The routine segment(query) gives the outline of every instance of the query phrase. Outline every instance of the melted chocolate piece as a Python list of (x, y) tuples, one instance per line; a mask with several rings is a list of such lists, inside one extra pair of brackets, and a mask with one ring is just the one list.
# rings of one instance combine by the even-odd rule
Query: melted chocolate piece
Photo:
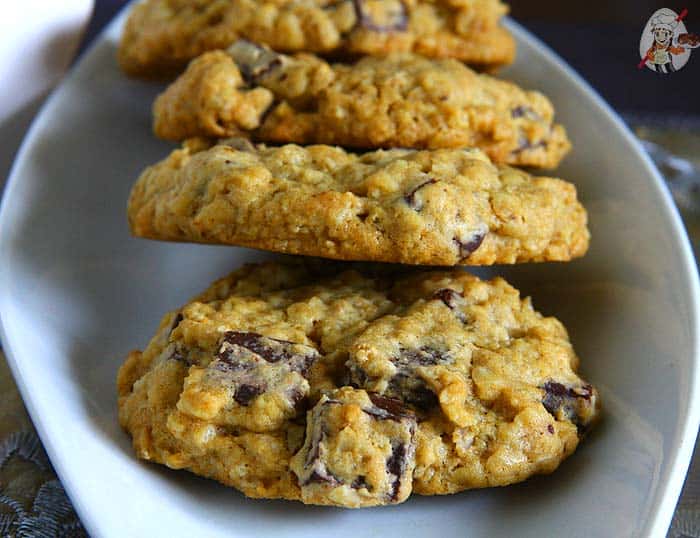
[(315, 349), (305, 346), (309, 350), (304, 356), (294, 350), (294, 346), (300, 345), (295, 343), (263, 336), (253, 332), (228, 331), (224, 335), (217, 357), (220, 361), (233, 369), (248, 368), (254, 366), (254, 362), (245, 359), (238, 348), (243, 348), (262, 358), (269, 363), (288, 362), (291, 370), (299, 372), (302, 376), (306, 377), (309, 369), (319, 355)]
[(542, 120), (541, 116), (530, 107), (529, 106), (519, 105), (511, 110), (511, 117), (515, 119), (523, 117), (535, 121), (540, 121)]
[(559, 412), (563, 413), (566, 418), (576, 425), (580, 432), (588, 426), (579, 414), (578, 410), (581, 402), (590, 402), (593, 392), (592, 386), (587, 384), (577, 387), (568, 386), (555, 381), (548, 381), (541, 387), (545, 392), (542, 403), (545, 408), (554, 418), (558, 418)]
[(168, 360), (172, 360), (183, 363), (187, 366), (191, 366), (193, 364), (187, 355), (182, 349), (178, 347), (174, 347), (173, 351), (168, 358)]
[(422, 366), (432, 366), (449, 361), (453, 358), (446, 353), (426, 346), (416, 349), (403, 349), (398, 357), (392, 359), (398, 370), (397, 374), (390, 380), (385, 395), (394, 396), (420, 409), (426, 410), (437, 405), (438, 401), (437, 397), (422, 379), (415, 374), (416, 368)]
[(392, 378), (389, 383), (387, 388), (387, 392), (401, 397), (403, 401), (422, 410), (428, 410), (431, 408), (436, 407), (439, 403), (437, 396), (426, 384), (422, 379), (417, 378), (413, 375), (408, 375), (403, 373), (399, 373)]
[(223, 336), (215, 359), (207, 367), (212, 370), (226, 373), (225, 383), (231, 383), (235, 387), (234, 400), (242, 406), (248, 406), (254, 398), (267, 391), (283, 391), (282, 395), (288, 399), (290, 406), (300, 412), (305, 408), (305, 395), (304, 384), (299, 382), (292, 386), (284, 389), (275, 382), (279, 374), (266, 374), (265, 371), (277, 371), (283, 374), (288, 371), (297, 372), (303, 377), (307, 377), (310, 367), (319, 356), (318, 352), (312, 347), (263, 336), (255, 332), (227, 331)]
[(367, 484), (365, 475), (360, 475), (352, 482), (351, 487), (354, 489), (361, 489), (363, 488), (369, 490), (367, 491), (371, 491), (371, 487)]
[[(292, 344), (291, 342), (265, 337), (257, 333), (251, 332), (228, 331), (224, 335), (223, 342), (236, 345), (247, 349), (271, 363), (277, 362), (283, 359), (288, 360), (293, 354), (288, 348), (287, 344)], [(232, 353), (232, 349), (224, 349), (222, 345), (219, 355), (220, 360), (229, 361)], [(282, 344), (274, 347), (271, 345), (273, 342)]]
[(404, 418), (412, 418), (413, 416), (403, 404), (400, 400), (379, 395), (371, 392), (367, 394), (376, 408), (362, 409), (365, 413), (380, 420), (388, 420), (399, 421)]
[[(353, 4), (355, 9), (359, 27), (372, 31), (383, 33), (402, 31), (406, 31), (408, 27), (408, 16), (406, 6), (402, 0), (353, 0)], [(374, 7), (380, 10), (372, 9)]]
[(320, 444), (324, 436), (323, 432), (319, 430), (317, 434), (314, 430), (314, 436), (311, 441), (311, 445), (305, 461), (305, 466), (307, 467), (311, 466), (312, 463), (319, 458), (320, 452)]
[[(303, 471), (297, 475), (302, 488), (311, 484), (319, 484), (323, 487), (335, 488), (344, 486), (358, 490), (363, 489), (372, 494), (381, 502), (394, 502), (399, 499), (402, 482), (408, 474), (408, 469), (413, 463), (416, 422), (415, 415), (404, 407), (400, 401), (375, 394), (367, 393), (372, 403), (362, 403), (362, 411), (378, 421), (364, 421), (357, 426), (379, 437), (391, 445), (391, 452), (387, 455), (386, 448), (381, 449), (385, 459), (385, 470), (388, 479), (380, 485), (368, 483), (367, 476), (362, 470), (365, 463), (361, 450), (359, 454), (344, 446), (342, 439), (347, 425), (341, 417), (341, 421), (331, 420), (333, 411), (329, 405), (348, 405), (343, 396), (339, 399), (329, 399), (325, 396), (313, 410), (309, 419), (306, 442), (307, 451), (304, 456)], [(348, 458), (356, 464), (349, 475), (338, 476), (339, 469), (344, 469)], [(337, 462), (331, 455), (332, 446), (335, 454), (343, 453), (341, 461)], [(378, 422), (387, 420), (396, 422), (391, 424)]]
[(433, 299), (437, 299), (442, 301), (448, 308), (453, 309), (457, 306), (457, 302), (463, 295), (459, 293), (455, 290), (450, 288), (442, 288), (435, 291), (433, 295)]
[(450, 288), (443, 288), (436, 291), (433, 295), (433, 299), (442, 301), (446, 306), (452, 310), (457, 318), (463, 323), (467, 322), (466, 316), (459, 307), (459, 303), (463, 300), (463, 295)]
[(326, 483), (332, 486), (338, 486), (341, 482), (337, 478), (327, 471), (324, 464), (321, 469), (314, 469), (309, 477), (305, 482), (305, 484), (316, 483)]
[(455, 236), (454, 242), (458, 245), (460, 259), (467, 258), (480, 247), (486, 235), (486, 231), (475, 231), (471, 238), (466, 241)]
[(519, 146), (510, 153), (517, 154), (522, 152), (528, 150), (543, 148), (547, 148), (548, 144), (546, 140), (542, 140), (535, 142), (530, 142), (527, 138), (523, 137), (519, 139)]
[(399, 357), (392, 362), (407, 366), (411, 364), (423, 366), (431, 366), (450, 359), (444, 353), (428, 346), (424, 346), (417, 349), (402, 349)]
[[(438, 398), (421, 378), (417, 376), (415, 372), (416, 368), (423, 366), (432, 366), (451, 361), (452, 357), (448, 353), (426, 346), (415, 349), (401, 349), (399, 355), (390, 358), (396, 369), (396, 373), (388, 382), (387, 387), (382, 395), (370, 392), (369, 395), (375, 405), (375, 409), (364, 409), (365, 412), (378, 418), (397, 420), (395, 417), (403, 418), (411, 415), (404, 409), (402, 404), (410, 404), (422, 410), (426, 410), (438, 404)], [(357, 388), (368, 388), (373, 380), (369, 378), (365, 371), (351, 362), (349, 368), (350, 384)]]
[[(327, 435), (324, 428), (317, 425), (314, 429), (312, 435), (311, 444), (305, 460), (304, 467), (313, 469), (311, 473), (302, 485), (307, 485), (311, 483), (326, 483), (332, 486), (340, 485), (341, 481), (330, 472), (329, 472), (325, 462), (321, 458), (321, 444)], [(329, 400), (323, 403), (324, 406), (328, 404), (341, 403)]]
[(407, 205), (416, 211), (420, 211), (423, 207), (422, 202), (416, 199), (416, 192), (426, 186), (432, 184), (437, 183), (436, 179), (431, 178), (412, 189), (409, 193), (404, 196), (404, 200), (406, 201)]
[(243, 78), (248, 85), (257, 85), (260, 80), (268, 76), (281, 67), (283, 63), (282, 56), (271, 50), (241, 38), (228, 48), (227, 52), (234, 60), (240, 71)]
[(253, 399), (265, 391), (265, 387), (261, 385), (241, 384), (235, 391), (234, 398), (240, 405), (244, 406), (248, 406)]
[(390, 498), (392, 501), (397, 499), (401, 483), (401, 478), (406, 468), (407, 451), (404, 443), (392, 443), (392, 453), (386, 462), (387, 472), (396, 477), (392, 485), (392, 492)]

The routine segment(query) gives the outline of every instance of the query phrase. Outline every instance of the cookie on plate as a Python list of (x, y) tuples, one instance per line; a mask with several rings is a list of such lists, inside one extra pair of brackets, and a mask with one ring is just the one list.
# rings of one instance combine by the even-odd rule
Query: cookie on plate
[(433, 150), (381, 150), (357, 155), (333, 146), (255, 146), (242, 139), (230, 139), (211, 146), (204, 140), (192, 140), (161, 162), (145, 170), (133, 188), (128, 207), (129, 224), (134, 235), (152, 239), (236, 245), (287, 253), (346, 260), (380, 261), (428, 265), (481, 265), (543, 261), (566, 261), (586, 253), (589, 239), (586, 211), (577, 200), (575, 186), (558, 179), (532, 176), (521, 170), (493, 164), (481, 151), (473, 149)]
[(539, 473), (549, 473), (571, 454), (600, 411), (597, 391), (577, 375), (578, 362), (563, 326), (555, 319), (542, 316), (500, 277), (486, 282), (461, 270), (426, 271), (392, 266), (345, 265), (309, 259), (248, 265), (216, 283), (178, 311), (167, 314), (145, 351), (132, 351), (118, 373), (119, 415), (122, 426), (130, 433), (138, 457), (219, 480), (252, 497), (281, 498), (319, 504), (355, 507), (400, 503), (412, 493), (445, 494), (472, 488), (506, 485)]
[(206, 51), (226, 47), (240, 37), (263, 43), (283, 52), (308, 52), (344, 57), (369, 54), (382, 55), (396, 51), (413, 52), (432, 57), (452, 57), (482, 69), (493, 69), (512, 61), (515, 53), (514, 41), (509, 32), (499, 25), (500, 19), (508, 10), (500, 0), (263, 0), (148, 0), (134, 7), (126, 24), (119, 49), (119, 60), (123, 70), (132, 75), (146, 77), (160, 77), (174, 74), (184, 68), (188, 61)]
[(192, 61), (187, 70), (154, 103), (154, 131), (160, 137), (171, 140), (181, 140), (195, 136), (226, 137), (247, 133), (258, 142), (313, 144), (333, 144), (364, 149), (400, 147), (411, 148), (438, 148), (479, 147), (495, 162), (546, 168), (554, 168), (571, 148), (563, 126), (553, 123), (554, 111), (548, 99), (539, 92), (523, 90), (514, 84), (476, 73), (455, 60), (433, 60), (410, 54), (397, 53), (383, 58), (367, 57), (354, 64), (330, 64), (313, 55), (301, 54), (294, 56), (281, 55), (247, 41), (238, 41), (226, 51), (209, 52)]

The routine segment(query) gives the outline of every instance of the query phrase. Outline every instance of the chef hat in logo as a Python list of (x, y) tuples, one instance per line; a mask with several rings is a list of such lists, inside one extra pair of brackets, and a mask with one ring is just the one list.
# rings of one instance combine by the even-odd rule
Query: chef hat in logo
[(659, 28), (667, 29), (668, 31), (673, 32), (678, 24), (677, 18), (675, 14), (666, 12), (667, 13), (662, 12), (652, 18), (651, 22), (652, 24), (652, 29), (655, 30)]

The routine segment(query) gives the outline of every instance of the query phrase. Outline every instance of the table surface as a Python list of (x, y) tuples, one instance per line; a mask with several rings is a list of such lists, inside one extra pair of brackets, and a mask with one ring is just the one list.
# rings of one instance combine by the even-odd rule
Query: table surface
[[(633, 24), (636, 15), (627, 13), (624, 18), (611, 16), (615, 23), (605, 23), (598, 19), (580, 20), (569, 17), (563, 22), (544, 17), (548, 3), (541, 1), (532, 3), (530, 11), (521, 3), (514, 5), (514, 13), (522, 23), (558, 52), (592, 84), (628, 121), (642, 138), (652, 141), (672, 154), (686, 158), (700, 168), (700, 101), (697, 97), (697, 89), (700, 85), (700, 53), (693, 66), (693, 58), (684, 70), (667, 78), (636, 69), (639, 34), (650, 13), (639, 13), (639, 24)], [(0, 536), (70, 536), (81, 537), (86, 535), (45, 454), (15, 385), (4, 356), (0, 350)], [(696, 445), (694, 458), (668, 534), (672, 538), (700, 538), (700, 445)], [(94, 12), (81, 47), (81, 53), (125, 3), (125, 0), (97, 0)], [(700, 209), (676, 192), (696, 255), (700, 250)], [(604, 9), (611, 3), (593, 0), (586, 4)], [(696, 31), (700, 31), (700, 5), (695, 15)], [(541, 19), (528, 18), (531, 11)], [(692, 32), (692, 17), (686, 21)], [(5, 176), (6, 170), (0, 169), (0, 177)], [(600, 11), (590, 8), (587, 13)]]

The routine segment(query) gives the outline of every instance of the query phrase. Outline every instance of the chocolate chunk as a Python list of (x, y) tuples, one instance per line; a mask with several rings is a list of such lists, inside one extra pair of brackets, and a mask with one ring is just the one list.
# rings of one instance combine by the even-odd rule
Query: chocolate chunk
[[(389, 379), (385, 391), (380, 395), (370, 392), (369, 394), (376, 407), (372, 409), (364, 409), (366, 413), (382, 418), (395, 420), (399, 417), (403, 418), (407, 416), (407, 412), (400, 403), (412, 405), (420, 409), (426, 410), (438, 404), (438, 398), (421, 378), (416, 373), (417, 367), (428, 367), (443, 363), (447, 363), (453, 360), (452, 356), (440, 350), (427, 346), (414, 349), (401, 348), (398, 356), (389, 358), (396, 368), (396, 373)], [(373, 384), (376, 380), (369, 377), (366, 372), (350, 360), (348, 366), (351, 386), (372, 390)]]
[(524, 136), (519, 139), (518, 147), (511, 152), (513, 154), (517, 154), (527, 150), (537, 149), (542, 148), (546, 149), (548, 145), (547, 140), (541, 140), (536, 142), (532, 142)]
[(218, 382), (232, 385), (234, 389), (234, 399), (240, 406), (248, 406), (258, 396), (264, 392), (276, 392), (288, 400), (290, 408), (295, 409), (297, 413), (302, 411), (305, 406), (304, 400), (308, 390), (308, 385), (304, 380), (299, 380), (289, 386), (281, 382), (287, 372), (297, 372), (303, 377), (307, 377), (310, 367), (319, 356), (318, 352), (310, 346), (263, 336), (257, 333), (240, 331), (227, 331), (223, 336), (214, 360), (209, 363), (208, 370), (219, 373), (214, 377)]
[(552, 424), (548, 424), (547, 428), (549, 433), (552, 434), (556, 433), (555, 432), (554, 428)]
[(452, 310), (457, 318), (463, 323), (467, 323), (467, 318), (463, 311), (459, 308), (460, 304), (464, 302), (463, 295), (450, 288), (442, 288), (433, 293), (433, 299), (442, 301), (446, 306)]
[(431, 178), (412, 189), (409, 193), (404, 196), (407, 205), (416, 211), (420, 211), (423, 207), (422, 201), (416, 199), (416, 192), (426, 186), (430, 184), (438, 183), (436, 179)]
[(445, 305), (451, 309), (456, 308), (457, 302), (462, 295), (453, 289), (449, 288), (441, 288), (434, 292), (433, 297), (435, 299), (441, 300)]
[(511, 117), (515, 119), (523, 117), (535, 121), (541, 121), (542, 117), (529, 106), (519, 105), (511, 110)]
[[(228, 331), (224, 335), (217, 357), (221, 361), (234, 369), (245, 368), (250, 361), (241, 362), (240, 348), (243, 348), (260, 357), (269, 363), (276, 363), (280, 361), (288, 362), (291, 370), (300, 372), (305, 378), (310, 367), (318, 355), (315, 349), (305, 345), (263, 336), (253, 332)], [(301, 354), (295, 351), (295, 347), (305, 347), (305, 354)]]
[[(223, 341), (227, 343), (232, 344), (246, 348), (267, 361), (273, 363), (283, 359), (287, 360), (294, 354), (288, 350), (287, 344), (293, 344), (287, 341), (264, 337), (258, 333), (250, 332), (229, 331), (224, 334)], [(230, 359), (231, 349), (224, 351), (222, 347), (220, 359), (225, 360)], [(271, 345), (274, 342), (282, 345)]]
[(320, 444), (323, 439), (324, 435), (322, 429), (318, 428), (313, 431), (314, 434), (311, 440), (311, 444), (305, 462), (305, 466), (307, 467), (311, 466), (312, 463), (319, 458), (320, 452)]
[(390, 474), (396, 477), (392, 485), (391, 500), (397, 500), (401, 482), (401, 478), (405, 470), (407, 461), (407, 454), (406, 445), (402, 443), (392, 443), (392, 452), (386, 463), (387, 471)]
[[(407, 494), (405, 485), (409, 486), (414, 465), (416, 417), (398, 401), (360, 390), (343, 387), (323, 396), (308, 415), (306, 436), (304, 445), (294, 457), (290, 466), (298, 479), (303, 496), (317, 492), (319, 487), (330, 489), (340, 487), (362, 491), (362, 505), (382, 504), (403, 500)], [(376, 458), (384, 462), (385, 476), (366, 475), (368, 458)], [(353, 438), (374, 440), (369, 444), (356, 447), (346, 442)], [(375, 420), (358, 417), (353, 410), (358, 406)]]
[(403, 349), (399, 356), (391, 359), (397, 369), (397, 373), (389, 381), (385, 395), (398, 398), (407, 403), (424, 410), (430, 409), (438, 404), (438, 398), (421, 378), (415, 374), (416, 367), (425, 366), (432, 366), (451, 361), (453, 357), (441, 351), (426, 346), (416, 349)]
[(248, 406), (253, 399), (265, 391), (265, 386), (260, 385), (243, 384), (236, 388), (234, 398), (240, 405), (244, 406)]
[(183, 363), (187, 366), (191, 366), (193, 363), (185, 352), (179, 347), (173, 345), (173, 349), (168, 357), (168, 360), (172, 360)]
[(364, 412), (380, 420), (390, 420), (399, 421), (403, 418), (412, 418), (413, 416), (403, 404), (400, 400), (379, 395), (379, 394), (370, 392), (368, 395), (375, 407), (367, 409), (363, 409)]
[(372, 31), (379, 32), (391, 32), (406, 31), (408, 27), (408, 16), (406, 6), (402, 0), (353, 0), (353, 4), (356, 12), (359, 27)]
[(587, 425), (586, 421), (581, 415), (581, 406), (589, 406), (593, 392), (592, 386), (587, 384), (578, 387), (565, 385), (555, 381), (548, 381), (541, 387), (545, 392), (542, 403), (545, 408), (553, 417), (558, 419), (560, 414), (575, 424), (581, 432)]
[[(335, 486), (341, 482), (328, 469), (326, 464), (322, 459), (321, 443), (325, 440), (326, 432), (322, 424), (317, 424), (313, 431), (310, 446), (305, 460), (304, 467), (312, 469), (312, 471), (302, 485), (307, 485), (311, 483), (326, 483)], [(341, 402), (326, 401), (320, 406), (324, 407), (328, 404), (337, 403)]]
[(459, 255), (461, 259), (467, 258), (480, 247), (486, 235), (487, 231), (485, 230), (479, 230), (474, 232), (470, 238), (466, 240), (455, 236), (454, 241), (457, 245), (459, 250)]
[(526, 116), (526, 107), (522, 106), (518, 106), (511, 110), (511, 117), (516, 119), (522, 117)]
[(422, 410), (428, 410), (438, 405), (439, 401), (436, 395), (430, 389), (423, 380), (411, 375), (399, 373), (390, 380), (386, 392), (401, 398), (405, 402)]
[(411, 365), (414, 366), (431, 366), (450, 359), (442, 352), (428, 346), (424, 346), (417, 349), (402, 349), (399, 356), (391, 361), (398, 365), (407, 366)]
[(314, 483), (327, 483), (333, 486), (339, 485), (340, 483), (336, 477), (331, 474), (327, 472), (324, 465), (322, 470), (314, 469), (311, 474), (306, 481), (305, 484)]
[(248, 85), (257, 85), (260, 80), (270, 75), (281, 67), (283, 63), (283, 56), (267, 48), (243, 39), (240, 39), (231, 45), (227, 50), (228, 54), (233, 58), (241, 73), (241, 74)]
[(361, 489), (363, 488), (371, 491), (371, 487), (367, 484), (365, 475), (360, 475), (352, 482), (351, 487), (354, 489)]

